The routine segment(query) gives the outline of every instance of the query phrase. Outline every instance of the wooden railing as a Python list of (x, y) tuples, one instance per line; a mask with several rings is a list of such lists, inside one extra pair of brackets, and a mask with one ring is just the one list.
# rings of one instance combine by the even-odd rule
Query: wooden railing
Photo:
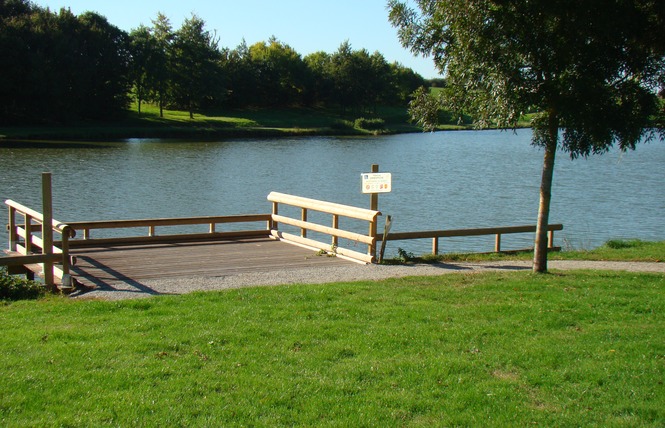
[[(268, 195), (268, 199), (272, 204), (272, 229), (271, 233), (274, 238), (314, 248), (366, 263), (371, 263), (375, 261), (375, 251), (377, 239), (376, 233), (377, 217), (382, 214), (378, 211), (300, 197), (276, 192), (272, 192)], [(339, 217), (345, 217), (369, 222), (368, 235), (345, 230), (339, 228)], [(309, 210), (332, 215), (331, 226), (327, 226), (308, 221), (308, 214)], [(342, 238), (367, 245), (367, 254), (346, 248), (338, 247), (339, 238)], [(300, 219), (290, 217), (279, 214), (279, 204), (289, 205), (300, 209)], [(307, 237), (307, 231), (317, 232), (331, 236), (331, 241), (327, 243), (317, 241)], [(279, 223), (292, 226), (300, 229), (300, 236), (277, 230)]]
[[(495, 241), (494, 252), (502, 252), (501, 243), (502, 235), (511, 234), (536, 232), (536, 225), (526, 225), (524, 226), (513, 226), (484, 228), (440, 230), (412, 232), (393, 233), (389, 233), (386, 238), (387, 241), (407, 240), (416, 239), (432, 239), (432, 254), (436, 255), (439, 251), (441, 238), (491, 235), (495, 235)], [(558, 247), (554, 247), (554, 231), (558, 231), (563, 230), (563, 224), (550, 224), (548, 227), (548, 249), (553, 250), (561, 249)], [(384, 239), (380, 236), (379, 239)]]
[[(270, 235), (271, 214), (252, 214), (249, 215), (213, 216), (127, 220), (69, 222), (68, 226), (75, 231), (82, 232), (81, 239), (70, 240), (69, 245), (75, 248), (105, 245), (127, 245), (166, 242), (182, 242), (215, 239), (228, 239), (244, 237), (265, 237)], [(92, 238), (91, 230), (116, 229), (115, 233), (119, 234), (118, 229), (134, 229), (142, 228), (147, 232), (143, 234), (129, 234), (129, 236), (121, 236), (102, 238)], [(217, 226), (222, 224), (235, 223), (254, 223), (263, 222), (266, 226), (262, 229), (257, 229), (238, 231), (219, 231)], [(207, 232), (201, 233), (172, 233), (162, 230), (157, 234), (157, 229), (172, 226), (193, 226), (195, 225), (207, 225)]]
[[(10, 272), (25, 273), (32, 277), (33, 272), (23, 268), (30, 265), (40, 265), (45, 285), (49, 287), (54, 287), (57, 279), (65, 288), (71, 286), (70, 268), (71, 264), (68, 242), (75, 233), (67, 224), (54, 220), (49, 212), (43, 214), (22, 205), (12, 200), (5, 200), (9, 210), (9, 220), (8, 224), (9, 242), (8, 257), (0, 258), (0, 265), (8, 266)], [(53, 238), (53, 232), (60, 234), (61, 239), (55, 242)], [(22, 222), (16, 220), (17, 216), (23, 218)], [(50, 223), (51, 227), (43, 227)]]

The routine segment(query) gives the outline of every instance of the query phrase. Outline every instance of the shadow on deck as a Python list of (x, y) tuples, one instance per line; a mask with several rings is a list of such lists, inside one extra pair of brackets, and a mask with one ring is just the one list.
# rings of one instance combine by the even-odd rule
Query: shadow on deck
[(354, 263), (340, 258), (320, 256), (313, 250), (267, 238), (249, 238), (233, 240), (179, 243), (161, 243), (130, 246), (114, 246), (76, 249), (71, 251), (71, 255), (76, 257), (77, 263), (71, 268), (72, 274), (85, 290), (113, 290), (129, 286), (142, 293), (159, 294), (145, 284), (153, 280), (201, 277), (220, 277), (245, 273), (267, 272), (274, 270), (296, 269), (329, 266)]

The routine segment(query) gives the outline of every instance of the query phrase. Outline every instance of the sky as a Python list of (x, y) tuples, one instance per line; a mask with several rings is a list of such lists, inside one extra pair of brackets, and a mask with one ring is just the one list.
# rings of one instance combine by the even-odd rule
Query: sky
[(185, 0), (33, 0), (34, 4), (57, 11), (61, 8), (69, 8), (76, 16), (86, 11), (94, 11), (107, 18), (110, 23), (128, 32), (142, 24), (151, 27), (151, 22), (160, 11), (170, 19), (173, 29), (177, 30), (185, 19), (195, 14), (205, 21), (207, 30), (215, 33), (219, 38), (220, 46), (233, 49), (244, 39), (248, 46), (257, 42), (266, 41), (272, 36), (290, 46), (303, 56), (316, 51), (334, 53), (344, 41), (348, 40), (354, 50), (366, 49), (371, 53), (378, 51), (391, 63), (396, 61), (420, 74), (425, 78), (439, 77), (431, 58), (416, 57), (407, 49), (402, 47), (397, 36), (397, 30), (391, 26), (388, 19), (387, 0)]

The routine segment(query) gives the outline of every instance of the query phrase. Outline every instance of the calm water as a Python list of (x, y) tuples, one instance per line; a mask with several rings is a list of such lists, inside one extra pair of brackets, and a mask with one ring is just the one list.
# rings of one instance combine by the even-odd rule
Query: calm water
[[(182, 142), (147, 140), (79, 145), (28, 147), (0, 143), (0, 199), (13, 199), (40, 211), (40, 173), (46, 171), (53, 172), (54, 218), (63, 221), (265, 213), (271, 210), (266, 198), (270, 190), (364, 207), (369, 206), (369, 197), (360, 193), (360, 173), (369, 171), (371, 163), (378, 163), (382, 172), (392, 172), (393, 193), (379, 195), (380, 211), (393, 216), (393, 231), (405, 231), (509, 225), (536, 224), (542, 152), (530, 145), (531, 132), (472, 131), (359, 138), (314, 137), (272, 140), (242, 140), (218, 142)], [(640, 145), (636, 151), (627, 153), (613, 151), (605, 155), (571, 161), (563, 152), (557, 157), (550, 222), (564, 224), (564, 231), (555, 234), (556, 244), (566, 247), (591, 248), (613, 238), (665, 239), (665, 175), (665, 144), (661, 141)], [(491, 250), (493, 238), (449, 239), (442, 243), (443, 251)], [(391, 242), (387, 251), (394, 254), (398, 247), (420, 254), (429, 251), (429, 241)], [(505, 246), (531, 246), (532, 237), (504, 238)], [(0, 242), (6, 247), (7, 235), (4, 227), (0, 229)]]

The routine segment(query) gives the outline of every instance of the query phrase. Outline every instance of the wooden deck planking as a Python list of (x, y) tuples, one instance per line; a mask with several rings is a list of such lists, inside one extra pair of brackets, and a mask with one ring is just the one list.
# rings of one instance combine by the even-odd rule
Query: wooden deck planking
[(88, 248), (74, 249), (70, 252), (77, 257), (77, 264), (72, 269), (72, 275), (84, 285), (90, 287), (101, 287), (119, 282), (135, 283), (140, 281), (181, 277), (217, 277), (245, 273), (335, 265), (352, 262), (343, 259), (316, 255), (316, 251), (265, 238), (227, 241), (143, 245), (137, 246)]

